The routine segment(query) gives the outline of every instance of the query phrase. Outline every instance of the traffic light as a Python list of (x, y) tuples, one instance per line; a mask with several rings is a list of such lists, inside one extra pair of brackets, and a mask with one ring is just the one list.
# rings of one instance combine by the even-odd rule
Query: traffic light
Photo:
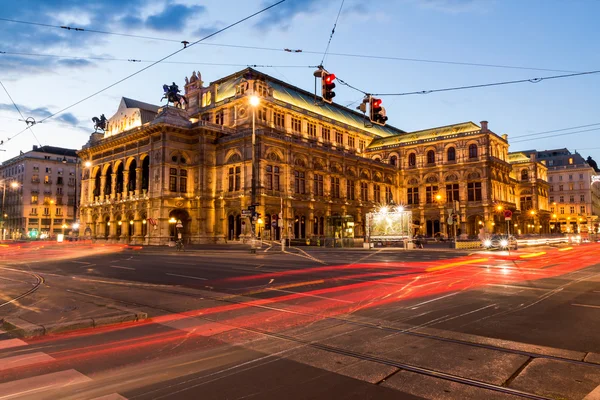
[(332, 103), (332, 99), (337, 95), (333, 91), (336, 85), (333, 81), (336, 79), (335, 74), (329, 73), (323, 70), (322, 75), (322, 97), (324, 101), (330, 104)]
[(370, 99), (370, 118), (371, 122), (376, 123), (381, 125), (385, 125), (388, 118), (386, 115), (385, 108), (381, 104), (383, 100), (372, 97)]
[(367, 97), (364, 98), (361, 103), (357, 108), (357, 110), (362, 111), (360, 112), (366, 113), (366, 104), (369, 103), (370, 99), (368, 95)]

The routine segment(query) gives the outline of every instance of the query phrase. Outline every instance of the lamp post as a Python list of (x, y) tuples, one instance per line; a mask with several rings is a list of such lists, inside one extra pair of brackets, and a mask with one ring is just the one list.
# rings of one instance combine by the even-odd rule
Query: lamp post
[[(260, 100), (258, 96), (252, 95), (249, 100), (250, 104), (252, 108), (252, 133), (251, 137), (252, 147), (252, 156), (251, 160), (252, 164), (251, 173), (251, 205), (254, 206), (256, 202), (257, 176), (256, 177), (258, 170), (256, 164), (256, 131), (255, 127), (256, 111), (257, 106), (260, 104)], [(251, 221), (252, 225), (252, 236), (255, 237), (256, 235), (255, 229), (254, 218), (253, 217)]]
[[(6, 219), (8, 215), (5, 211), (5, 207), (6, 187), (6, 183), (4, 180), (2, 184), (3, 189), (2, 202), (2, 211), (1, 209), (2, 215), (2, 240), (5, 240), (6, 231), (5, 224)], [(19, 184), (15, 181), (14, 181), (10, 183), (10, 187), (14, 189), (18, 188)]]
[(175, 236), (175, 231), (174, 233), (173, 227), (177, 222), (177, 220), (173, 217), (171, 217), (168, 221), (171, 227), (169, 230), (170, 231), (169, 233), (171, 237), (171, 231), (173, 231), (173, 236)]
[(532, 231), (531, 233), (535, 233), (535, 216), (536, 212), (533, 210), (530, 211), (530, 212), (532, 223), (531, 225)]

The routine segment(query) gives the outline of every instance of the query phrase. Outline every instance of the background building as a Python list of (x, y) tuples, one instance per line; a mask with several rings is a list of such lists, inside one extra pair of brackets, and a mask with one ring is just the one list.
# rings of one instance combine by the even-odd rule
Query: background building
[(3, 181), (3, 205), (5, 220), (6, 237), (12, 238), (31, 237), (38, 237), (42, 235), (52, 235), (64, 232), (69, 234), (76, 220), (77, 189), (78, 183), (78, 158), (75, 150), (48, 146), (33, 146), (33, 150), (23, 153), (18, 156), (3, 162), (0, 171)]
[(550, 185), (550, 209), (552, 216), (552, 225), (554, 225), (554, 232), (573, 233), (587, 233), (593, 231), (600, 215), (600, 183), (593, 184), (592, 177), (598, 174), (579, 153), (571, 153), (567, 148), (542, 151), (529, 151), (533, 155), (537, 155), (538, 159), (548, 167), (548, 181)]
[[(518, 212), (506, 137), (490, 132), (486, 121), (479, 126), (471, 122), (407, 133), (397, 128), (370, 124), (363, 114), (335, 104), (326, 104), (313, 94), (249, 68), (205, 85), (195, 72), (186, 82), (185, 91), (189, 104), (185, 110), (151, 105), (123, 98), (116, 114), (109, 119), (107, 131), (102, 137), (95, 133), (79, 153), (86, 166), (82, 183), (81, 216), (87, 234), (101, 240), (156, 244), (165, 244), (180, 232), (185, 240), (193, 243), (237, 240), (250, 234), (249, 210), (253, 208), (260, 214), (258, 230), (262, 237), (278, 240), (282, 237), (305, 241), (352, 241), (365, 235), (365, 214), (377, 207), (388, 204), (402, 204), (413, 209), (415, 233), (453, 235), (447, 223), (448, 211), (458, 200), (459, 232), (463, 236), (476, 235), (483, 226), (499, 232), (504, 221), (498, 211), (498, 206)], [(535, 182), (541, 185), (544, 177), (540, 175)], [(545, 208), (541, 195), (539, 208)]]

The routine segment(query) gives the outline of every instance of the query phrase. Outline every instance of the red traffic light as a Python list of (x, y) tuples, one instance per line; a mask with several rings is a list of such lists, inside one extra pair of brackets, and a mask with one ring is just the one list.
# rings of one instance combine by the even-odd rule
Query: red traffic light
[(377, 108), (381, 106), (382, 100), (380, 99), (373, 99), (373, 103), (372, 103), (374, 108)]
[(324, 79), (326, 84), (331, 84), (336, 78), (335, 74), (326, 74)]

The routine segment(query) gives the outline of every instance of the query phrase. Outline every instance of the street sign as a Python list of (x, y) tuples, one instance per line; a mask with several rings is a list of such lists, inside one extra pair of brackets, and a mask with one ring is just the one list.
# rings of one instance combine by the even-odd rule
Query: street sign
[(504, 213), (504, 217), (506, 221), (510, 221), (512, 218), (512, 211), (510, 210), (505, 210)]
[(252, 216), (253, 212), (252, 210), (242, 210), (242, 216)]
[(183, 228), (183, 225), (181, 220), (177, 220), (176, 227), (177, 228)]
[(248, 208), (249, 211), (255, 211), (255, 207), (257, 206), (254, 205), (249, 205)]
[(453, 214), (454, 210), (455, 209), (449, 208), (447, 210), (449, 215)]

